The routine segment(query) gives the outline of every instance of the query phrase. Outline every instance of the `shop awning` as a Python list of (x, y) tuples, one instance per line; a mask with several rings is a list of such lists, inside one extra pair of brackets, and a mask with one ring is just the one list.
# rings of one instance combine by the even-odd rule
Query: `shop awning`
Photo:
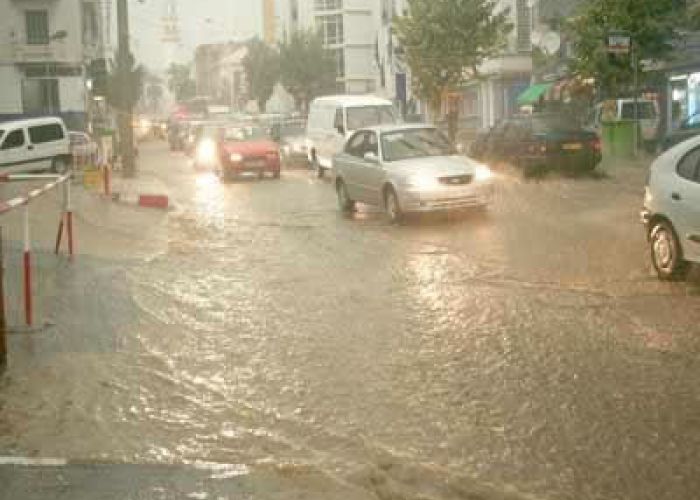
[(516, 102), (520, 105), (524, 105), (533, 104), (537, 102), (543, 95), (549, 91), (553, 84), (551, 83), (544, 83), (540, 84), (535, 84), (530, 86), (522, 93), (518, 97)]

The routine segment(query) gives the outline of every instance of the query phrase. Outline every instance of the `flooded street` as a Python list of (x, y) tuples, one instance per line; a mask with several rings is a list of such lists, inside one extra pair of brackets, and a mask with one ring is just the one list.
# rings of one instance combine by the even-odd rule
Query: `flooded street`
[(347, 487), (346, 498), (415, 499), (503, 498), (515, 492), (523, 498), (578, 500), (691, 498), (700, 487), (700, 362), (700, 286), (696, 275), (689, 283), (661, 284), (650, 273), (642, 226), (638, 223), (643, 173), (577, 179), (554, 177), (531, 183), (505, 173), (499, 178), (495, 204), (486, 212), (416, 219), (403, 226), (390, 226), (379, 212), (363, 208), (350, 218), (339, 214), (331, 185), (304, 171), (284, 172), (282, 179), (221, 184), (213, 174), (195, 171), (184, 158), (160, 143), (144, 147), (142, 167), (167, 185), (177, 207), (165, 220), (167, 239), (161, 252), (134, 256), (125, 245), (123, 258), (83, 255), (71, 269), (59, 269), (57, 279), (66, 287), (56, 298), (52, 314), (55, 327), (39, 335), (10, 337), (11, 363), (0, 385), (0, 456), (63, 457), (78, 461), (157, 465), (224, 464), (227, 478), (272, 471), (296, 483), (302, 498), (315, 498), (317, 476)]

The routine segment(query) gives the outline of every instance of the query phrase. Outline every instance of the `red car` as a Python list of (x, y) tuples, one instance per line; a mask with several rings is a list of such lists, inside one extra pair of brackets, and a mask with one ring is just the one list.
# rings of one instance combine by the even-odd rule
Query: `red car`
[(262, 179), (266, 173), (270, 173), (274, 178), (279, 178), (281, 166), (278, 145), (270, 139), (263, 129), (255, 126), (231, 126), (222, 129), (218, 145), (219, 159), (219, 175), (225, 180), (231, 180), (245, 172), (256, 173)]

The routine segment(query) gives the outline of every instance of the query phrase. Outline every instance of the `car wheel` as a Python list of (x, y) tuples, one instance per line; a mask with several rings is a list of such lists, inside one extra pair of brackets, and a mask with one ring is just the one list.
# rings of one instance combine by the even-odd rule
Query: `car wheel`
[(325, 169), (322, 167), (317, 158), (314, 158), (314, 169), (316, 173), (316, 177), (320, 179), (324, 178), (325, 174)]
[(67, 162), (63, 159), (59, 158), (53, 159), (52, 169), (56, 174), (63, 175), (67, 173), (69, 169)]
[(385, 209), (387, 216), (389, 220), (392, 224), (397, 224), (402, 222), (403, 218), (403, 214), (399, 203), (398, 196), (393, 188), (389, 188), (386, 192), (385, 197)]
[(342, 212), (347, 213), (352, 212), (355, 208), (355, 202), (349, 196), (346, 185), (342, 179), (339, 179), (337, 183), (336, 190), (338, 202), (339, 207)]
[(649, 240), (652, 262), (660, 280), (674, 280), (683, 278), (686, 272), (688, 267), (687, 263), (683, 260), (681, 247), (679, 243), (678, 238), (671, 224), (665, 221), (659, 221), (653, 225)]

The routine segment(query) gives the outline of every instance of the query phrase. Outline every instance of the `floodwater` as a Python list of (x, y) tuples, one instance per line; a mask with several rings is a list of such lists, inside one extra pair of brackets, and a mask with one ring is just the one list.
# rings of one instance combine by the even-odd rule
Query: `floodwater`
[(228, 463), (233, 478), (263, 468), (298, 477), (303, 491), (304, 474), (313, 471), (358, 489), (369, 498), (418, 499), (500, 498), (506, 492), (539, 499), (677, 499), (693, 497), (700, 487), (700, 362), (700, 287), (695, 276), (688, 283), (660, 284), (650, 273), (638, 216), (643, 175), (575, 179), (554, 177), (531, 183), (505, 173), (499, 180), (496, 203), (487, 213), (421, 218), (401, 227), (390, 227), (379, 213), (364, 209), (350, 218), (338, 214), (331, 185), (303, 171), (290, 172), (280, 181), (244, 181), (223, 186), (212, 174), (196, 171), (161, 145), (144, 149), (144, 168), (168, 185), (178, 208), (165, 219), (167, 238), (160, 252), (127, 258), (82, 255), (73, 269), (59, 268), (56, 280), (68, 289), (55, 299), (52, 329), (32, 337), (11, 336), (11, 365), (0, 385), (0, 455), (67, 457), (79, 460), (155, 464)]

